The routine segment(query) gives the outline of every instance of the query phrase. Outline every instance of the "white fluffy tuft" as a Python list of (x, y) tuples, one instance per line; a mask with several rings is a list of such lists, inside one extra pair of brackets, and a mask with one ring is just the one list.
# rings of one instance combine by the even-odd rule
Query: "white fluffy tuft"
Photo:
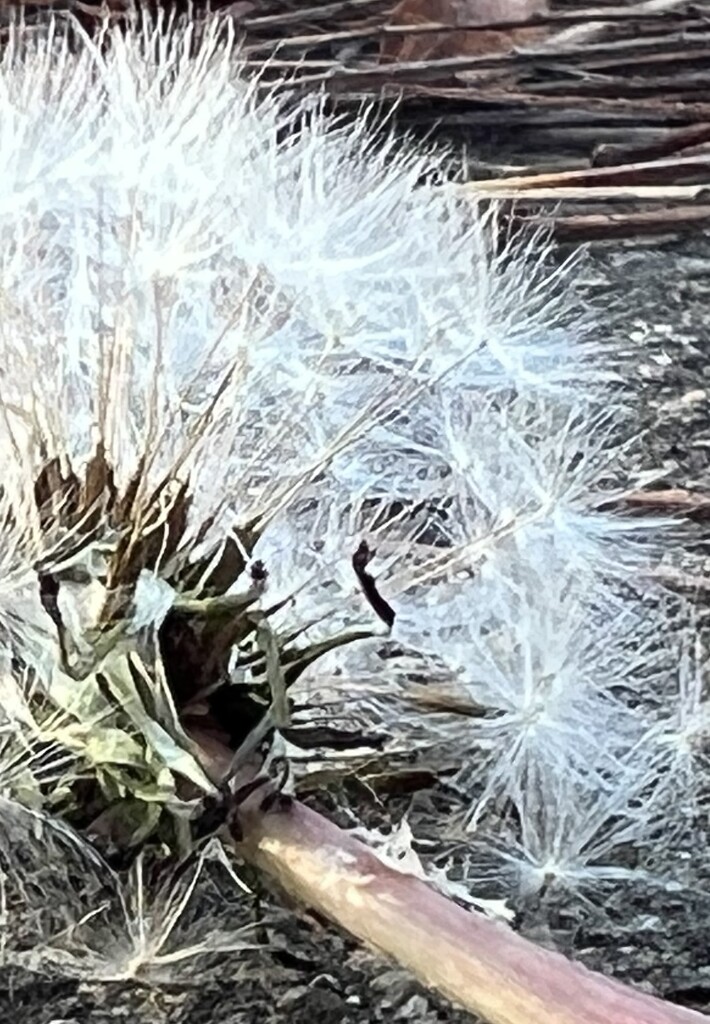
[[(36, 42), (14, 36), (0, 67), (0, 439), (3, 488), (0, 500), (0, 627), (7, 644), (43, 675), (56, 654), (53, 630), (35, 592), (34, 566), (60, 564), (68, 537), (41, 531), (31, 493), (39, 469), (48, 456), (80, 468), (101, 443), (122, 487), (140, 471), (140, 501), (168, 476), (189, 482), (193, 499), (182, 547), (206, 549), (254, 519), (263, 532), (255, 553), (269, 566), (272, 600), (294, 596), (299, 622), (315, 631), (328, 613), (347, 626), (367, 614), (348, 562), (361, 536), (372, 541), (381, 590), (399, 611), (393, 639), (424, 665), (436, 664), (451, 687), (488, 713), (451, 725), (472, 844), (482, 843), (481, 822), (496, 845), (494, 810), (513, 802), (519, 823), (506, 848), (528, 879), (600, 877), (619, 843), (644, 840), (642, 805), (661, 773), (645, 744), (693, 732), (701, 705), (691, 689), (681, 696), (689, 715), (660, 733), (626, 698), (658, 666), (653, 641), (662, 620), (628, 585), (654, 558), (654, 530), (603, 512), (622, 484), (617, 458), (628, 427), (624, 405), (604, 388), (611, 374), (605, 351), (567, 287), (576, 263), (555, 265), (545, 237), (511, 238), (497, 210), (484, 210), (446, 182), (446, 158), (413, 151), (368, 118), (333, 120), (319, 98), (281, 100), (243, 75), (229, 26), (214, 19), (198, 40), (193, 29), (162, 26), (127, 35), (110, 32), (101, 51), (85, 40), (75, 52), (55, 24)], [(164, 612), (170, 596), (145, 582), (147, 621)], [(337, 654), (330, 665), (344, 680), (358, 678), (357, 653)], [(407, 682), (393, 666), (388, 698), (406, 694)], [(420, 718), (419, 738), (436, 731)], [(407, 731), (389, 710), (392, 729)]]

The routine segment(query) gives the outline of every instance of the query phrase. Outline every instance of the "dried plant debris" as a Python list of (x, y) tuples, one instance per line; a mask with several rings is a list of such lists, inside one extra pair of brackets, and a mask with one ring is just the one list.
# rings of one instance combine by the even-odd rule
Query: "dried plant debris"
[[(262, 561), (249, 559), (258, 535), (249, 529), (236, 533), (223, 548), (187, 562), (192, 549), (181, 549), (190, 502), (188, 486), (165, 487), (149, 496), (150, 518), (137, 518), (140, 481), (130, 480), (126, 494), (92, 485), (114, 477), (100, 448), (88, 463), (86, 480), (80, 480), (68, 464), (61, 474), (57, 460), (42, 468), (34, 489), (41, 547), (52, 552), (52, 569), (37, 564), (37, 597), (49, 621), (46, 643), (50, 645), (53, 626), (58, 657), (50, 680), (42, 680), (18, 643), (5, 653), (17, 663), (7, 666), (16, 679), (6, 679), (8, 728), (17, 727), (17, 742), (51, 743), (76, 755), (73, 782), (65, 776), (51, 794), (52, 811), (119, 850), (141, 846), (155, 829), (173, 851), (190, 852), (189, 823), (205, 798), (217, 799), (224, 773), (206, 770), (200, 740), (217, 741), (226, 753), (239, 754), (258, 732), (255, 749), (267, 750), (275, 728), (306, 749), (313, 740), (328, 747), (329, 727), (308, 725), (302, 737), (292, 719), (289, 691), (316, 659), (345, 644), (377, 634), (365, 628), (308, 644), (298, 641), (303, 629), (286, 636), (271, 627), (270, 620), (285, 602), (264, 608), (269, 576)], [(368, 736), (334, 730), (335, 746), (369, 746)], [(35, 800), (40, 807), (49, 796), (46, 785), (37, 779)], [(206, 585), (184, 591), (182, 581), (190, 575)], [(38, 701), (48, 724), (36, 721)], [(27, 714), (15, 716), (10, 698)], [(101, 521), (93, 515), (100, 505)]]
[(354, 569), (364, 593), (373, 609), (389, 629), (393, 626), (395, 619), (395, 613), (391, 606), (379, 593), (375, 579), (367, 570), (367, 566), (376, 553), (370, 550), (366, 541), (362, 541), (352, 559)]

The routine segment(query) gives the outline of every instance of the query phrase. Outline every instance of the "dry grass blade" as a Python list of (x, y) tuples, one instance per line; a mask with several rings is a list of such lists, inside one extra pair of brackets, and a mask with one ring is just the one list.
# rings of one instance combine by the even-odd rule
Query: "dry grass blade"
[[(495, 192), (499, 189), (523, 192), (536, 189), (562, 189), (569, 188), (588, 189), (593, 196), (595, 189), (618, 187), (644, 187), (660, 189), (664, 186), (679, 185), (685, 180), (699, 177), (705, 181), (710, 173), (710, 157), (706, 153), (685, 157), (630, 164), (617, 165), (609, 167), (572, 170), (549, 173), (533, 173), (523, 176), (511, 175), (505, 178), (472, 183), (465, 187), (482, 192)], [(698, 189), (708, 186), (699, 184)]]
[(552, 202), (573, 201), (588, 203), (637, 200), (659, 202), (675, 200), (694, 200), (707, 196), (710, 189), (710, 185), (687, 186), (679, 185), (618, 185), (579, 187), (566, 186), (532, 187), (509, 186), (502, 180), (495, 182), (474, 182), (466, 189), (472, 193), (498, 200), (523, 200), (527, 202)]

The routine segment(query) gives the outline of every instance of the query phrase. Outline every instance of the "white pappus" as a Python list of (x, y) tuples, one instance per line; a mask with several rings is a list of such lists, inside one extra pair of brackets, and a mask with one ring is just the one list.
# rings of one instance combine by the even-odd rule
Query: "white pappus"
[[(292, 596), (279, 615), (288, 628), (307, 626), (309, 636), (370, 621), (349, 562), (363, 536), (378, 550), (373, 572), (398, 615), (391, 638), (401, 650), (371, 684), (394, 745), (414, 728), (423, 747), (445, 735), (457, 752), (468, 842), (499, 847), (495, 816), (512, 801), (519, 821), (507, 855), (534, 866), (526, 880), (557, 875), (574, 888), (612, 872), (616, 840), (646, 842), (639, 802), (651, 798), (661, 762), (644, 744), (655, 724), (624, 696), (657, 669), (662, 607), (646, 606), (634, 588), (635, 575), (651, 563), (660, 522), (623, 521), (606, 510), (623, 483), (614, 460), (625, 435), (625, 410), (608, 351), (570, 289), (576, 261), (556, 259), (544, 234), (511, 235), (502, 215), (453, 181), (449, 157), (404, 141), (367, 111), (334, 117), (322, 97), (297, 97), (245, 76), (230, 23), (215, 18), (200, 30), (167, 22), (125, 34), (109, 29), (99, 44), (52, 23), (36, 37), (14, 33), (0, 63), (0, 514), (0, 631), (9, 649), (42, 680), (56, 672), (56, 635), (37, 590), (37, 565), (64, 571), (79, 555), (99, 559), (112, 530), (105, 522), (87, 552), (67, 554), (69, 528), (41, 521), (33, 489), (46, 459), (81, 470), (101, 446), (121, 489), (138, 480), (138, 503), (148, 524), (151, 498), (166, 477), (189, 485), (192, 500), (177, 548), (187, 562), (250, 525), (260, 534), (252, 555), (269, 569), (269, 602)], [(474, 717), (401, 719), (411, 664), (489, 713)], [(305, 692), (318, 692), (318, 671), (338, 672), (344, 705), (366, 699), (374, 649), (361, 645), (334, 653), (301, 681)], [(170, 606), (170, 591), (142, 580), (141, 624), (161, 620)], [(24, 731), (20, 681), (4, 703), (4, 730)], [(56, 741), (61, 722), (50, 717), (35, 725), (34, 746)], [(0, 787), (10, 800), (17, 771), (0, 764)], [(81, 606), (72, 619), (77, 634), (92, 610)], [(8, 680), (17, 671), (6, 657), (2, 670)]]

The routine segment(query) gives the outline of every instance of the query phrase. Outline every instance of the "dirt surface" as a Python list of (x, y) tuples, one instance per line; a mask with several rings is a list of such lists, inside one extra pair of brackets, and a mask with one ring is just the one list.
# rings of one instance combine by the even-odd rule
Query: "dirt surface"
[(332, 1024), (336, 1022), (397, 1021), (444, 1021), (458, 1024), (473, 1019), (425, 990), (401, 971), (357, 949), (355, 945), (332, 931), (295, 921), (278, 935), (278, 944), (288, 943), (287, 965), (277, 953), (252, 955), (244, 968), (232, 961), (226, 964), (222, 977), (196, 984), (148, 986), (39, 981), (35, 978), (17, 979), (13, 991), (0, 991), (0, 1009), (11, 1019), (27, 1024), (100, 1024), (124, 1020), (145, 1024), (266, 1024), (291, 1020), (295, 1024)]

